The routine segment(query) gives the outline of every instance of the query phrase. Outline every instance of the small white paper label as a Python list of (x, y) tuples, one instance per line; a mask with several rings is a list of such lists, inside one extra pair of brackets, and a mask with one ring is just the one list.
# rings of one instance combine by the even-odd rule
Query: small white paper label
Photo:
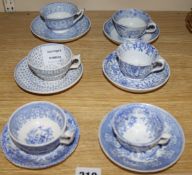
[(49, 66), (51, 64), (53, 66), (57, 66), (61, 65), (65, 57), (64, 49), (62, 45), (52, 45), (48, 46), (45, 46), (41, 48), (42, 50), (43, 59), (45, 66)]
[(101, 175), (101, 168), (92, 168), (82, 167), (78, 167), (77, 166), (75, 175)]

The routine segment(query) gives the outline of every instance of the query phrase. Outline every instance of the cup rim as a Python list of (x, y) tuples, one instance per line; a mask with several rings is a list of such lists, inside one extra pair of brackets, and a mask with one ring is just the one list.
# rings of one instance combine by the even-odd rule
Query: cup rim
[[(162, 135), (164, 131), (164, 125), (161, 119), (157, 116), (156, 116), (159, 120), (161, 124), (162, 129), (158, 137), (153, 140), (149, 142), (143, 143), (134, 143), (129, 141), (123, 137), (119, 134), (116, 127), (115, 126), (114, 122), (117, 115), (114, 115), (112, 119), (112, 129), (118, 139), (120, 139), (120, 141), (122, 141), (126, 144), (131, 145), (129, 146), (142, 147), (146, 147), (154, 145), (156, 143), (160, 140)], [(150, 104), (142, 103), (131, 103), (128, 105), (137, 105), (139, 104), (144, 105), (148, 105)], [(121, 105), (123, 106), (119, 106), (122, 107), (127, 107), (127, 105)], [(153, 105), (149, 105), (153, 107), (155, 106)]]
[[(35, 148), (37, 148), (49, 145), (49, 144), (53, 143), (61, 137), (62, 133), (64, 133), (65, 130), (67, 126), (67, 121), (66, 116), (62, 108), (55, 104), (47, 101), (32, 101), (34, 102), (30, 102), (23, 105), (16, 109), (11, 115), (8, 121), (8, 132), (11, 138), (14, 142), (26, 147)], [(29, 106), (33, 104), (48, 104), (56, 108), (61, 112), (62, 116), (65, 121), (63, 128), (60, 130), (60, 134), (55, 138), (52, 140), (48, 142), (36, 145), (28, 144), (23, 142), (16, 138), (15, 137), (12, 133), (10, 128), (10, 124), (12, 119), (17, 112), (19, 112), (19, 111), (27, 106)]]
[[(150, 22), (151, 20), (151, 18), (149, 14), (143, 10), (135, 8), (126, 8), (124, 9), (120, 9), (113, 13), (111, 19), (112, 17), (113, 22), (117, 24), (126, 28), (127, 28), (127, 26), (119, 23), (115, 18), (115, 15), (121, 11), (126, 11), (135, 10), (140, 12), (144, 14), (149, 20)], [(136, 27), (131, 27), (134, 28), (138, 28)]]
[[(126, 63), (132, 66), (139, 67), (144, 67), (152, 65), (154, 62), (158, 60), (158, 56), (160, 56), (159, 52), (156, 47), (153, 46), (153, 45), (146, 42), (142, 40), (138, 39), (134, 40), (130, 41), (132, 42), (128, 41), (126, 41), (121, 44), (117, 47), (116, 51), (115, 51), (119, 60), (121, 60), (121, 61)], [(156, 54), (155, 56), (148, 56), (152, 59), (150, 64), (140, 65), (135, 65), (131, 63), (124, 61), (126, 60), (121, 59), (120, 54), (120, 52), (121, 48), (125, 46), (126, 44), (131, 45), (138, 43), (144, 44), (152, 48)], [(131, 49), (127, 49), (128, 51)]]
[[(71, 61), (73, 56), (72, 50), (67, 46), (63, 44), (53, 43), (44, 43), (46, 44), (42, 44), (35, 47), (31, 49), (27, 56), (27, 61), (29, 66), (33, 68), (37, 69), (41, 71), (46, 71), (46, 72), (58, 70), (63, 68), (68, 65)], [(28, 59), (32, 58), (33, 59), (31, 55), (33, 51), (34, 53), (36, 49), (39, 48), (43, 47), (44, 46), (48, 46), (50, 45), (58, 45), (62, 46), (61, 45), (69, 51), (70, 55), (70, 59), (63, 65), (59, 66), (60, 67), (53, 69), (55, 68), (51, 69), (43, 69), (35, 66), (38, 66), (36, 65), (31, 64), (30, 60)]]
[(76, 15), (79, 10), (79, 9), (77, 5), (71, 2), (53, 2), (49, 3), (43, 6), (40, 10), (40, 16), (41, 16), (45, 19), (50, 19), (46, 17), (48, 16), (46, 15), (47, 16), (43, 15), (45, 9), (49, 6), (55, 4), (63, 4), (61, 5), (68, 4), (73, 5), (77, 10), (77, 12), (73, 14), (72, 13), (69, 17), (61, 18), (52, 18), (49, 20), (56, 20), (67, 19), (72, 17)]

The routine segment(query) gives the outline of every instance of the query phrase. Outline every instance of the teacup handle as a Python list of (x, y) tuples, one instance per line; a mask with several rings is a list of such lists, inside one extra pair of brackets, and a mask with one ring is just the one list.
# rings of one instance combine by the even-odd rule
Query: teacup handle
[(160, 145), (164, 145), (168, 143), (170, 139), (171, 135), (167, 133), (164, 133), (158, 143)]
[(84, 14), (85, 9), (81, 9), (81, 11), (80, 9), (78, 13), (77, 11), (76, 17), (77, 16), (75, 20), (73, 22), (74, 25)]
[(146, 31), (145, 29), (145, 33), (152, 33), (156, 31), (157, 27), (155, 23), (154, 22), (150, 22), (147, 26)]
[[(165, 66), (165, 62), (166, 64), (165, 60), (165, 58), (164, 60), (161, 56), (158, 60), (153, 63), (154, 64), (153, 69), (149, 72), (151, 73), (163, 70)], [(161, 65), (156, 65), (156, 64), (160, 64)]]
[(81, 61), (80, 54), (76, 55), (75, 54), (72, 58), (72, 63), (70, 67), (70, 69), (75, 69), (79, 67), (81, 63)]
[(73, 139), (74, 141), (75, 134), (75, 130), (68, 130), (64, 131), (64, 132), (60, 138), (60, 143), (66, 145), (70, 145), (68, 144), (72, 143)]

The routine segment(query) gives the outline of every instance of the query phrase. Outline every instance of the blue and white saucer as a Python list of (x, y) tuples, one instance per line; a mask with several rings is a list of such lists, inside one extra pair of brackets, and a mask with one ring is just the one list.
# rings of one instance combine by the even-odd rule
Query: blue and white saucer
[(49, 167), (57, 164), (65, 160), (73, 153), (77, 146), (79, 141), (80, 133), (79, 128), (77, 123), (73, 117), (70, 113), (64, 110), (65, 113), (67, 117), (69, 125), (75, 130), (76, 130), (75, 137), (73, 143), (67, 146), (65, 145), (60, 145), (54, 150), (49, 153), (37, 155), (32, 155), (25, 152), (21, 150), (17, 147), (15, 145), (12, 141), (8, 133), (8, 127), (6, 124), (2, 132), (1, 139), (1, 146), (5, 156), (10, 162), (17, 166), (30, 169), (40, 169)]
[(124, 90), (136, 93), (142, 93), (152, 91), (160, 87), (165, 84), (168, 80), (170, 76), (170, 69), (168, 64), (167, 62), (163, 71), (162, 69), (162, 71), (150, 74), (150, 75), (143, 79), (134, 79), (124, 76), (120, 70), (119, 65), (117, 60), (117, 56), (115, 51), (114, 51), (105, 58), (103, 62), (103, 70), (104, 74), (111, 83)]
[(49, 29), (41, 18), (40, 16), (37, 16), (32, 22), (30, 27), (33, 34), (42, 39), (46, 41), (53, 42), (67, 42), (78, 39), (79, 38), (86, 34), (89, 30), (91, 26), (91, 24), (90, 20), (87, 16), (83, 16), (83, 18), (79, 20), (75, 25), (70, 28), (63, 31), (59, 33), (56, 33)]
[[(120, 36), (119, 35), (116, 30), (113, 24), (112, 19), (110, 19), (106, 21), (103, 26), (103, 31), (106, 36), (106, 37), (112, 41), (117, 44), (120, 44), (126, 41), (127, 39), (128, 38), (124, 38)], [(139, 39), (146, 41), (144, 42), (150, 43), (154, 41), (159, 37), (160, 33), (159, 27), (157, 25), (157, 29), (154, 33), (150, 34), (145, 34)]]
[[(160, 108), (152, 105), (146, 104), (130, 104), (126, 105), (120, 106), (114, 109), (109, 113), (106, 116), (103, 120), (100, 126), (99, 133), (99, 140), (101, 147), (108, 158), (113, 162), (121, 167), (132, 171), (149, 173), (150, 172), (156, 172), (161, 171), (173, 165), (179, 159), (183, 152), (185, 143), (185, 139), (183, 131), (181, 127), (174, 117), (171, 114)], [(145, 152), (141, 152), (137, 153), (135, 152), (131, 152), (123, 147), (121, 145), (116, 138), (112, 129), (112, 121), (113, 117), (117, 111), (122, 111), (131, 106), (140, 108), (141, 107), (154, 112), (164, 121), (165, 132), (170, 134), (171, 137), (167, 145), (161, 146), (158, 145), (149, 150)]]
[(73, 69), (69, 70), (65, 76), (61, 79), (53, 81), (46, 81), (42, 79), (41, 79), (32, 73), (32, 72), (29, 68), (27, 62), (27, 58), (25, 58), (21, 60), (17, 65), (14, 72), (14, 77), (17, 84), (23, 89), (29, 92), (39, 94), (51, 94), (60, 92), (65, 90), (71, 87), (79, 81), (82, 76), (83, 72), (83, 65), (81, 64), (78, 69)]

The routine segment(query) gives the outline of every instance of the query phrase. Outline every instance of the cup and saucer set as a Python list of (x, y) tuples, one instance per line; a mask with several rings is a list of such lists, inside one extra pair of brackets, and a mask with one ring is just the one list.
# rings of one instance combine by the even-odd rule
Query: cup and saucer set
[(132, 41), (127, 41), (122, 44), (114, 51), (105, 58), (103, 62), (103, 72), (107, 79), (113, 84), (123, 90), (132, 92), (137, 93), (143, 93), (152, 91), (157, 89), (164, 85), (168, 80), (170, 76), (170, 69), (169, 65), (164, 58), (162, 58), (155, 47), (141, 40), (136, 40)]
[(36, 47), (31, 50), (28, 55), (17, 64), (14, 73), (14, 78), (17, 84), (24, 90), (32, 93), (41, 94), (51, 94), (60, 92), (65, 90), (71, 87), (79, 81), (82, 76), (83, 72), (83, 66), (81, 62), (80, 55), (74, 55), (69, 47), (62, 44), (50, 43), (48, 44), (43, 44)]
[(0, 137), (1, 148), (5, 156), (10, 162), (19, 167), (31, 169), (40, 169), (49, 167), (57, 164), (67, 159), (74, 151), (77, 147), (80, 135), (79, 127), (75, 119), (71, 113), (52, 103), (44, 101), (36, 101), (24, 105), (18, 108), (10, 117), (8, 123), (4, 127)]
[(185, 139), (183, 131), (180, 125), (172, 115), (166, 111), (156, 106), (150, 104), (140, 103), (131, 103), (117, 107), (108, 113), (101, 123), (100, 126), (98, 135), (101, 148), (108, 158), (115, 164), (127, 170), (144, 173), (149, 173), (161, 171), (171, 166), (177, 162), (183, 152), (185, 143)]
[(129, 8), (131, 9), (124, 9), (117, 11), (113, 14), (111, 18), (106, 21), (103, 26), (103, 31), (106, 37), (112, 41), (117, 44), (120, 44), (128, 40), (140, 39), (148, 43), (150, 43), (154, 41), (159, 37), (160, 33), (159, 27), (154, 23), (149, 15), (145, 12), (141, 10), (137, 9)]
[(78, 39), (79, 38), (86, 34), (89, 30), (91, 26), (91, 24), (90, 19), (86, 16), (84, 14), (84, 9), (79, 10), (76, 5), (69, 2), (56, 2), (45, 5), (40, 11), (40, 15), (38, 16), (32, 21), (31, 26), (31, 32), (36, 36), (46, 41), (53, 42), (67, 42)]

